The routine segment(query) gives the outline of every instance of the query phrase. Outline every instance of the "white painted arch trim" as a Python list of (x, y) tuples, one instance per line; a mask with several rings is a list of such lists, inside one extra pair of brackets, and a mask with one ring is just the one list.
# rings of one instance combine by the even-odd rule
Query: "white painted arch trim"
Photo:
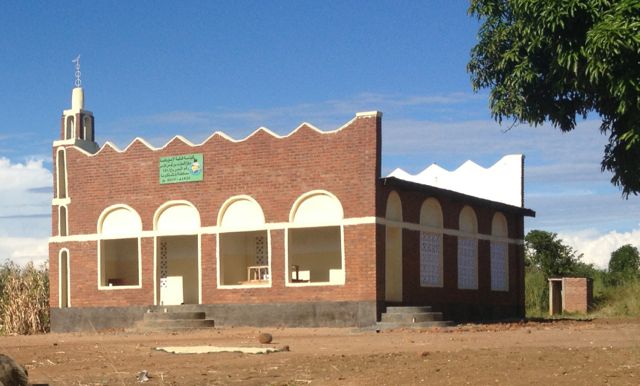
[(62, 279), (63, 281), (62, 272), (62, 254), (66, 252), (66, 271), (67, 275), (66, 279), (67, 289), (67, 307), (71, 308), (71, 288), (70, 257), (70, 252), (68, 248), (61, 248), (58, 254), (58, 307), (62, 308)]
[(246, 195), (237, 195), (226, 200), (221, 207), (217, 219), (217, 223), (219, 228), (225, 231), (245, 231), (265, 229), (265, 217), (261, 206), (253, 197)]
[[(67, 156), (65, 147), (58, 147), (56, 150), (56, 197), (53, 199), (64, 200), (69, 200), (69, 189), (67, 167)], [(65, 197), (60, 197), (60, 172), (61, 168), (59, 162), (60, 164), (60, 155), (61, 153), (64, 160), (64, 173)]]
[(325, 190), (312, 190), (299, 196), (294, 203), (290, 212), (289, 220), (290, 226), (295, 227), (301, 226), (302, 227), (309, 226), (314, 227), (323, 226), (338, 225), (344, 220), (344, 211), (340, 200), (332, 193)]
[[(387, 225), (415, 231), (424, 231), (434, 233), (441, 233), (452, 236), (475, 237), (481, 240), (504, 242), (511, 244), (524, 245), (524, 239), (519, 239), (499, 237), (479, 233), (474, 235), (465, 233), (456, 229), (442, 228), (438, 228), (407, 222), (390, 221), (384, 218), (370, 216), (368, 217), (345, 218), (340, 224), (333, 225), (351, 226), (366, 225), (370, 224)], [(100, 234), (80, 234), (65, 237), (55, 236), (49, 238), (49, 243), (81, 242), (90, 241), (96, 241), (101, 239)], [(271, 230), (281, 230), (295, 227), (299, 229), (299, 226), (284, 222), (278, 223), (266, 223), (264, 229)], [(199, 234), (216, 234), (225, 230), (216, 226), (200, 227)], [(154, 231), (143, 231), (140, 236), (143, 237), (155, 237), (165, 235)], [(310, 227), (317, 226), (328, 226), (326, 225), (309, 225)]]
[[(172, 200), (161, 205), (154, 214), (153, 219), (153, 229), (156, 231), (157, 235), (192, 235), (200, 233), (201, 225), (201, 220), (199, 212), (195, 206), (191, 202), (184, 200)], [(182, 224), (184, 228), (175, 228), (181, 225), (172, 222), (164, 223), (168, 220), (163, 220), (163, 215), (173, 207), (178, 208), (189, 208), (186, 210), (191, 212), (190, 214), (184, 211), (180, 213), (181, 209), (176, 210), (178, 212), (171, 215), (185, 216), (181, 219), (189, 221)]]
[[(116, 204), (106, 208), (99, 216), (97, 224), (97, 233), (101, 235), (104, 238), (128, 238), (139, 237), (142, 233), (142, 223), (141, 218), (136, 210), (125, 204)], [(109, 217), (117, 214), (115, 213), (122, 213), (117, 215), (120, 219), (114, 218), (118, 224), (112, 224), (108, 222), (105, 230), (105, 221), (109, 220)], [(121, 224), (124, 220), (128, 220), (126, 224)]]
[(457, 229), (443, 228), (435, 227), (407, 222), (392, 221), (382, 218), (377, 218), (376, 223), (387, 226), (399, 227), (404, 229), (416, 231), (423, 231), (433, 233), (440, 233), (451, 236), (470, 238), (475, 238), (479, 240), (484, 240), (510, 243), (508, 244), (524, 245), (524, 240), (497, 236), (478, 233), (472, 233), (461, 231)]

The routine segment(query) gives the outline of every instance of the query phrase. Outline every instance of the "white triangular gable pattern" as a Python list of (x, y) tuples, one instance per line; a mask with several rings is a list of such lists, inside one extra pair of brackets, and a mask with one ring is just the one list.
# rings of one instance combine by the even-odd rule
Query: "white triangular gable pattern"
[(524, 207), (523, 177), (524, 155), (518, 154), (505, 156), (489, 168), (484, 168), (471, 161), (467, 161), (454, 171), (449, 171), (435, 164), (431, 165), (418, 174), (412, 175), (401, 169), (396, 169), (387, 176), (421, 184), (449, 190), (515, 206)]

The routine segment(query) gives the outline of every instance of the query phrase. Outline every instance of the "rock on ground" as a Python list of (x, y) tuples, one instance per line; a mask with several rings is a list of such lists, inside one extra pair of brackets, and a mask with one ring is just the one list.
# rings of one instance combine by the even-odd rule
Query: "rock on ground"
[(4, 354), (0, 354), (0, 386), (25, 386), (29, 385), (28, 380), (28, 374), (25, 368), (10, 357)]

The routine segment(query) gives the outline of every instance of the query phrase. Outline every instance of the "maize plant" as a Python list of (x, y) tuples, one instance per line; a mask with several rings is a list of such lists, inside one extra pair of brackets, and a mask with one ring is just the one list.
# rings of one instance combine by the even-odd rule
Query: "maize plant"
[(11, 261), (7, 261), (0, 266), (0, 334), (31, 334), (47, 332), (49, 328), (49, 291), (48, 268), (46, 264), (37, 269), (31, 262), (22, 267)]

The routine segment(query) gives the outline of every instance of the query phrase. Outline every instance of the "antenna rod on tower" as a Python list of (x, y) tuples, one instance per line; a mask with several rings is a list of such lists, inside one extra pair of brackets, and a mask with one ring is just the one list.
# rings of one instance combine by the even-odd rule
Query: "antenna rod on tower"
[(75, 87), (81, 87), (81, 80), (80, 75), (81, 77), (80, 64), (80, 54), (71, 62), (75, 63)]

